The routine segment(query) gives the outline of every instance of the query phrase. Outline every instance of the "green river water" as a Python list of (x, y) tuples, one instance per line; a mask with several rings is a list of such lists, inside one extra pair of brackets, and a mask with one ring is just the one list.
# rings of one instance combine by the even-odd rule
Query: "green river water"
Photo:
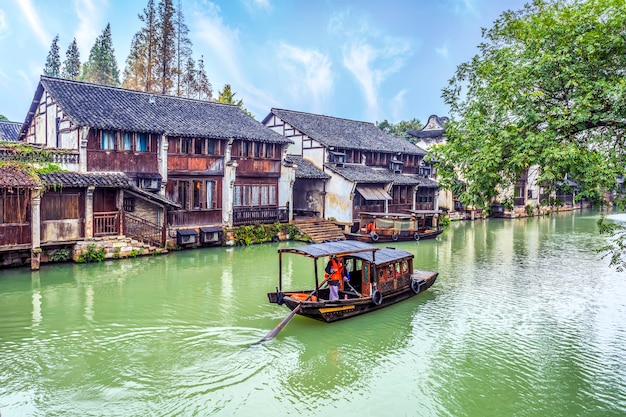
[[(626, 416), (626, 273), (615, 272), (595, 251), (605, 239), (597, 233), (597, 213), (569, 213), (549, 217), (515, 220), (491, 220), (453, 223), (437, 240), (399, 243), (395, 246), (416, 254), (415, 268), (440, 271), (439, 278), (430, 290), (397, 305), (359, 317), (330, 324), (296, 316), (274, 340), (260, 345), (253, 345), (289, 313), (286, 307), (268, 303), (266, 294), (277, 286), (278, 247), (303, 243), (280, 243), (234, 248), (210, 248), (96, 264), (45, 264), (38, 273), (25, 269), (0, 271), (0, 414), (5, 416), (433, 416)], [(288, 257), (283, 265), (286, 285), (305, 289), (311, 286), (311, 261)]]

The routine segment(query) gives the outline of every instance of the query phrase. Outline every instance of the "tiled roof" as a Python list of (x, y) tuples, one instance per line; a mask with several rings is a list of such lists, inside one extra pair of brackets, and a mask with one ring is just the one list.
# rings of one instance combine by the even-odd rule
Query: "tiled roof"
[(0, 121), (0, 141), (17, 142), (22, 123), (6, 121)]
[(273, 108), (263, 122), (266, 123), (273, 114), (306, 135), (327, 147), (333, 147), (392, 153), (399, 153), (414, 155), (425, 155), (424, 151), (410, 143), (406, 139), (392, 136), (386, 134), (372, 123), (338, 118), (327, 116)]
[(59, 172), (40, 175), (43, 182), (49, 186), (78, 187), (82, 188), (90, 186), (102, 187), (131, 188), (131, 181), (124, 173), (116, 172), (103, 172), (99, 173), (93, 172), (82, 173), (72, 172)]
[(285, 159), (287, 163), (288, 162), (296, 164), (296, 178), (307, 179), (329, 179), (331, 176), (316, 167), (310, 162), (305, 159), (301, 156), (297, 155), (287, 155)]
[[(219, 103), (144, 92), (42, 76), (39, 85), (51, 94), (67, 117), (76, 125), (99, 128), (151, 133), (166, 134), (173, 136), (214, 138), (219, 139), (241, 139), (272, 143), (292, 143), (291, 140), (273, 131), (246, 114), (237, 106)], [(26, 123), (33, 117), (42, 89), (38, 89)]]
[(386, 169), (375, 168), (359, 164), (345, 164), (342, 166), (336, 166), (333, 164), (326, 164), (325, 167), (330, 170), (342, 176), (350, 181), (357, 183), (375, 183), (379, 184), (392, 182), (398, 185), (417, 185), (420, 183), (418, 177), (411, 175), (398, 174)]
[(438, 182), (432, 179), (428, 178), (415, 176), (419, 182), (419, 187), (424, 188), (439, 188), (439, 186)]
[(445, 123), (450, 120), (446, 117), (440, 117), (436, 115), (430, 115), (427, 124), (420, 130), (409, 130), (407, 133), (412, 136), (418, 138), (431, 138), (440, 137), (445, 135)]
[(0, 188), (31, 188), (40, 185), (39, 181), (35, 178), (34, 178), (25, 171), (10, 165), (5, 165), (0, 168)]

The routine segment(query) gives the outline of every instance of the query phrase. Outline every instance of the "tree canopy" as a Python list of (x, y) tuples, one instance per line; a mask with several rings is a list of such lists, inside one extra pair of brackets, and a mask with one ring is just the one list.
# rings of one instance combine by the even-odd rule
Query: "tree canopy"
[(59, 48), (58, 44), (59, 40), (59, 35), (56, 35), (52, 42), (50, 50), (48, 54), (43, 72), (47, 76), (56, 77), (60, 77), (60, 71), (61, 65)]
[(386, 119), (381, 122), (376, 122), (376, 126), (384, 132), (390, 135), (395, 136), (403, 137), (411, 142), (415, 142), (415, 138), (408, 134), (408, 130), (420, 130), (422, 127), (422, 123), (417, 119), (415, 118), (408, 121), (401, 121), (395, 124), (388, 121)]
[(90, 52), (88, 61), (84, 63), (82, 73), (81, 80), (106, 85), (119, 85), (119, 72), (116, 61), (112, 41), (110, 24), (108, 24), (102, 34), (96, 40)]
[(450, 122), (446, 125), (447, 143), (433, 147), (433, 159), (440, 161), (438, 173), (442, 185), (450, 187), (460, 175), (467, 186), (461, 198), (465, 205), (488, 207), (500, 189), (508, 187), (531, 167), (537, 167), (540, 175), (538, 181), (548, 190), (561, 186), (566, 178), (578, 183), (580, 194), (599, 202), (604, 191), (615, 189), (617, 176), (624, 173), (626, 118), (626, 29), (626, 9), (622, 0), (535, 0), (519, 11), (507, 11), (498, 18), (490, 29), (483, 29), (483, 41), (479, 46), (479, 53), (468, 62), (461, 64), (443, 92), (443, 98), (450, 107)]
[(250, 112), (244, 107), (242, 99), (237, 100), (234, 98), (237, 92), (232, 92), (231, 85), (229, 84), (225, 84), (222, 90), (218, 92), (218, 102), (228, 104), (232, 104), (237, 106), (243, 111), (251, 117), (253, 117), (252, 113)]
[(75, 37), (72, 42), (69, 46), (66, 52), (66, 59), (63, 64), (61, 75), (64, 78), (74, 80), (78, 79), (80, 75), (81, 64), (80, 59), (80, 55)]

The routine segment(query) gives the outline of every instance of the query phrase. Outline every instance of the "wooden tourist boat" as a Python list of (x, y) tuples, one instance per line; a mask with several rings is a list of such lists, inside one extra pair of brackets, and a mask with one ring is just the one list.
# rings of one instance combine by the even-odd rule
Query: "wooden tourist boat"
[[(414, 255), (407, 251), (391, 248), (379, 248), (363, 242), (344, 240), (279, 249), (279, 279), (277, 291), (268, 293), (269, 303), (285, 304), (294, 313), (307, 317), (327, 322), (331, 322), (371, 312), (407, 299), (429, 288), (436, 280), (439, 272), (413, 270)], [(315, 288), (294, 291), (283, 289), (283, 257), (287, 254), (301, 255), (313, 259)], [(339, 300), (329, 301), (330, 290), (326, 284), (327, 278), (323, 277), (327, 259), (332, 256), (343, 258), (350, 278), (348, 282), (339, 286)], [(278, 330), (286, 323), (287, 319), (279, 325)], [(323, 265), (317, 263), (321, 258)]]
[(440, 210), (411, 210), (404, 213), (359, 212), (359, 228), (357, 233), (345, 233), (346, 239), (368, 242), (384, 242), (410, 240), (418, 240), (434, 238), (443, 232), (442, 228), (438, 223), (438, 217), (441, 212)]

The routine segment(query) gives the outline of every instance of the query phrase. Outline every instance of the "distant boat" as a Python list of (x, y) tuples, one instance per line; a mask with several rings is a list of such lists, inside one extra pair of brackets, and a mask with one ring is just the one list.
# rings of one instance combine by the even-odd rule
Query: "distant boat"
[[(438, 272), (413, 270), (414, 255), (407, 251), (391, 248), (379, 248), (363, 242), (343, 240), (296, 247), (279, 249), (279, 278), (277, 291), (268, 293), (270, 303), (284, 304), (294, 313), (325, 322), (332, 322), (367, 313), (407, 299), (428, 289), (436, 280)], [(283, 288), (283, 278), (282, 274), (283, 258), (288, 253), (312, 258), (315, 281), (315, 287), (301, 290), (287, 290)], [(327, 279), (320, 279), (320, 270), (323, 275), (327, 259), (332, 256), (343, 258), (350, 278), (348, 282), (339, 284), (339, 300), (329, 301), (330, 289), (324, 285)], [(318, 259), (323, 259), (323, 265), (318, 265)]]
[(359, 213), (359, 230), (355, 233), (345, 233), (346, 239), (367, 242), (382, 242), (431, 239), (443, 233), (443, 228), (439, 225), (437, 220), (442, 211), (439, 210), (407, 210), (407, 213), (363, 212)]

